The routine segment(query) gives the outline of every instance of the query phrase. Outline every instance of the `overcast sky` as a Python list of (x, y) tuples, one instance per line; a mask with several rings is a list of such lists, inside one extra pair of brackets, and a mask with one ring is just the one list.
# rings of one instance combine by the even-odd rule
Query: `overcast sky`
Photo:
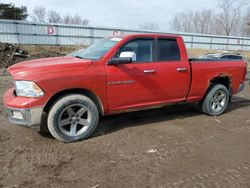
[(137, 28), (144, 23), (151, 22), (158, 24), (161, 30), (169, 30), (169, 22), (174, 14), (188, 9), (195, 10), (199, 10), (203, 8), (215, 9), (217, 6), (217, 0), (81, 0), (15, 0), (1, 0), (1, 2), (6, 3), (12, 3), (18, 6), (24, 5), (28, 7), (29, 14), (31, 13), (33, 8), (40, 5), (45, 6), (49, 10), (55, 10), (61, 13), (62, 16), (68, 13), (73, 14), (77, 13), (84, 18), (86, 18), (90, 21), (90, 25), (103, 26), (109, 26), (133, 28)]

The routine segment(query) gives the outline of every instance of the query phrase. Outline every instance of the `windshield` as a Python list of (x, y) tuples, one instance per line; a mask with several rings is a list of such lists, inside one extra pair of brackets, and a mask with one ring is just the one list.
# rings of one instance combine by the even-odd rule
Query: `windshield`
[(86, 48), (78, 50), (69, 54), (69, 56), (73, 56), (78, 58), (87, 59), (91, 59), (95, 60), (99, 59), (108, 51), (116, 44), (123, 39), (121, 38), (106, 38), (98, 41)]

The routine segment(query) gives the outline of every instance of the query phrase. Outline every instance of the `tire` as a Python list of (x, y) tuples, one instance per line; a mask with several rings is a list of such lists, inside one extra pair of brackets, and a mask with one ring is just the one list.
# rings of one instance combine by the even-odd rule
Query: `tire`
[(74, 142), (83, 140), (88, 138), (92, 135), (96, 128), (98, 124), (99, 118), (99, 112), (94, 102), (89, 98), (83, 95), (77, 94), (71, 94), (63, 97), (56, 101), (51, 108), (48, 115), (47, 122), (48, 128), (53, 137), (62, 142)]
[(216, 116), (220, 115), (227, 109), (230, 97), (228, 89), (223, 85), (221, 84), (214, 84), (216, 85), (212, 85), (208, 91), (203, 101), (200, 103), (201, 111), (206, 114), (212, 116)]

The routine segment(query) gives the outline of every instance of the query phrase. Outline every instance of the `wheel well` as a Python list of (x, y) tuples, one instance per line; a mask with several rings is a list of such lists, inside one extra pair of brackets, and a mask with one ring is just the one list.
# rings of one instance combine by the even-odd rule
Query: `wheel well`
[(102, 116), (104, 114), (104, 110), (101, 102), (99, 98), (92, 92), (88, 90), (84, 89), (66, 89), (68, 90), (64, 90), (57, 93), (49, 99), (49, 100), (46, 104), (44, 108), (44, 112), (47, 113), (48, 113), (51, 107), (54, 103), (56, 100), (65, 95), (70, 94), (81, 94), (86, 96), (90, 98), (97, 106), (98, 110)]
[[(210, 85), (208, 89), (209, 92), (210, 87), (215, 84), (221, 84), (223, 85), (228, 89), (230, 97), (229, 95), (229, 101), (231, 101), (232, 97), (232, 91), (231, 82), (231, 78), (228, 76), (223, 76), (225, 75), (217, 77), (216, 77), (210, 81)], [(205, 94), (204, 98), (206, 96)]]
[(219, 76), (212, 79), (209, 83), (209, 87), (208, 87), (206, 92), (200, 102), (204, 101), (204, 100), (207, 95), (207, 94), (210, 90), (214, 84), (221, 84), (225, 86), (229, 91), (230, 96), (229, 100), (230, 102), (232, 97), (231, 84), (231, 78), (227, 76), (221, 75), (223, 76)]
[(210, 82), (210, 86), (214, 84), (220, 84), (224, 85), (227, 89), (229, 89), (230, 92), (231, 88), (231, 81), (230, 77), (226, 76), (219, 76), (221, 77), (217, 77), (211, 80)]

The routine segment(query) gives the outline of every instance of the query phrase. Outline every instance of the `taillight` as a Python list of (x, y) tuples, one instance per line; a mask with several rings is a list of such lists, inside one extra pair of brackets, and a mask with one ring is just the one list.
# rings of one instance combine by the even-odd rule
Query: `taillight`
[(245, 64), (246, 64), (245, 69), (245, 71), (243, 75), (243, 81), (247, 80), (246, 79), (248, 67), (248, 64), (246, 60), (244, 60)]

